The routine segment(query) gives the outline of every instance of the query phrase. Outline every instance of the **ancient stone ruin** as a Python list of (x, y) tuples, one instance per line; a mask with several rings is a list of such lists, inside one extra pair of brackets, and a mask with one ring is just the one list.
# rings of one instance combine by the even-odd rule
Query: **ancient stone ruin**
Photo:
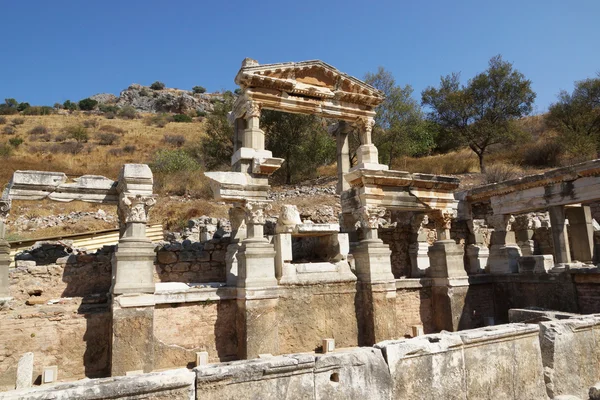
[[(190, 225), (190, 240), (154, 245), (145, 234), (149, 213), (157, 198), (152, 189), (153, 177), (148, 165), (125, 164), (117, 181), (90, 175), (71, 180), (61, 173), (17, 170), (2, 197), (0, 232), (0, 388), (0, 399), (83, 398), (177, 399), (248, 398), (371, 398), (542, 399), (570, 395), (595, 399), (600, 379), (600, 316), (600, 274), (597, 264), (594, 215), (600, 210), (600, 159), (540, 174), (459, 192), (457, 178), (390, 170), (378, 162), (378, 152), (371, 139), (375, 107), (385, 99), (380, 91), (320, 61), (261, 65), (247, 58), (234, 80), (242, 88), (231, 115), (234, 149), (230, 172), (207, 172), (216, 199), (231, 204), (228, 224), (210, 220)], [(335, 130), (338, 153), (338, 189), (342, 210), (338, 223), (320, 223), (301, 218), (296, 206), (283, 205), (273, 231), (265, 232), (266, 212), (272, 206), (268, 177), (286, 161), (268, 151), (259, 122), (262, 109), (314, 114), (340, 120)], [(17, 260), (13, 269), (4, 226), (13, 200), (41, 200), (93, 202), (118, 205), (121, 236), (117, 245), (92, 254), (71, 254), (51, 261)], [(348, 134), (359, 131), (358, 161), (350, 166)]]

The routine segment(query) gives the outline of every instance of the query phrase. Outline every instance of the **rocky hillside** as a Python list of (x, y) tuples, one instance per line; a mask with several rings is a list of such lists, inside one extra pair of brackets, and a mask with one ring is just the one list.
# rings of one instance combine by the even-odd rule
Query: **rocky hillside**
[(97, 101), (101, 105), (114, 105), (120, 108), (127, 106), (135, 108), (138, 112), (149, 113), (168, 113), (187, 114), (195, 112), (199, 115), (204, 115), (213, 111), (213, 104), (217, 101), (223, 101), (223, 93), (196, 93), (184, 90), (167, 88), (155, 90), (150, 87), (137, 84), (132, 84), (126, 89), (122, 91), (118, 97), (112, 94), (104, 93), (91, 96), (90, 98)]

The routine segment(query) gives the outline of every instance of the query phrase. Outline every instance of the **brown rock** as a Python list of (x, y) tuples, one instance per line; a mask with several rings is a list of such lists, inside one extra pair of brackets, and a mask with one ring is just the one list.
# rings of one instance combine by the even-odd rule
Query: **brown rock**
[(169, 251), (160, 251), (157, 256), (158, 262), (161, 264), (171, 264), (177, 262), (178, 260), (177, 254), (173, 252)]

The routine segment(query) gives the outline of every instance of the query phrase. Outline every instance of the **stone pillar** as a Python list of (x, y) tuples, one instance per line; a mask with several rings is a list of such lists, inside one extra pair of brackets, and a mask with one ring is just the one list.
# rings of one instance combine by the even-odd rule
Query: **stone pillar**
[(119, 206), (118, 211), (123, 233), (120, 239), (113, 259), (112, 318), (111, 373), (114, 376), (124, 375), (129, 371), (143, 370), (150, 373), (154, 368), (154, 345), (153, 326), (154, 304), (154, 246), (146, 236), (149, 209), (157, 202), (152, 192), (152, 173), (147, 165), (137, 164), (126, 164), (121, 171), (117, 188), (119, 192)]
[(512, 226), (515, 233), (515, 239), (520, 249), (523, 256), (534, 256), (535, 246), (533, 239), (535, 224), (535, 215), (532, 213), (516, 216)]
[(379, 218), (383, 217), (385, 213), (385, 208), (369, 206), (363, 206), (357, 212), (357, 216), (360, 221), (365, 237), (353, 251), (358, 281), (359, 299), (357, 303), (359, 319), (359, 346), (370, 346), (382, 340), (392, 339), (397, 336), (396, 327), (395, 300), (396, 296), (395, 278), (392, 273), (391, 262), (391, 252), (388, 245), (384, 244), (378, 237), (377, 231)]
[(238, 253), (237, 306), (237, 318), (238, 358), (243, 359), (256, 358), (259, 354), (266, 353), (279, 354), (277, 308), (278, 300), (277, 281), (275, 275), (275, 254), (274, 247), (263, 235), (265, 219), (264, 211), (270, 207), (270, 203), (266, 201), (246, 201), (244, 205), (246, 214), (247, 238), (243, 240)]
[(265, 134), (260, 128), (260, 124), (261, 108), (260, 104), (252, 100), (248, 99), (242, 107), (243, 119), (237, 119), (234, 124), (235, 133), (234, 138), (237, 144), (242, 146), (237, 148), (232, 157), (232, 162), (233, 170), (237, 172), (252, 173), (253, 162), (254, 158), (267, 157), (271, 157), (273, 153), (265, 150)]
[(515, 234), (512, 230), (512, 224), (515, 218), (511, 215), (493, 215), (488, 217), (490, 225), (495, 229), (491, 235), (491, 239), (490, 254), (488, 262), (490, 273), (495, 274), (518, 273), (518, 259), (521, 255), (521, 251), (516, 243)]
[(411, 242), (409, 246), (409, 252), (411, 263), (411, 278), (417, 278), (425, 276), (427, 270), (430, 266), (430, 260), (428, 254), (429, 248), (429, 244), (427, 240), (427, 234), (424, 228), (429, 222), (429, 217), (425, 214), (414, 214), (411, 220), (411, 227), (412, 231), (411, 238)]
[(471, 243), (467, 245), (465, 249), (467, 264), (467, 274), (475, 274), (484, 273), (488, 264), (489, 254), (489, 250), (485, 243), (484, 236), (481, 230), (483, 228), (487, 228), (483, 219), (472, 219), (467, 222), (470, 232), (470, 239)]
[(0, 202), (0, 299), (5, 299), (10, 298), (9, 281), (10, 253), (10, 246), (8, 242), (5, 238), (5, 233), (6, 229), (5, 225), (8, 217), (11, 206), (11, 201), (7, 199), (1, 199)]
[(553, 206), (548, 209), (549, 213), (554, 247), (554, 259), (558, 268), (563, 268), (567, 264), (571, 262), (571, 258), (569, 246), (569, 242), (566, 221), (565, 206)]
[(348, 137), (349, 133), (347, 127), (347, 123), (344, 121), (340, 121), (336, 134), (337, 150), (337, 170), (338, 174), (337, 193), (340, 194), (344, 191), (349, 189), (350, 187), (349, 183), (344, 178), (345, 173), (349, 172), (350, 168), (349, 142)]
[(241, 241), (247, 237), (247, 233), (245, 221), (245, 209), (238, 207), (233, 207), (229, 209), (229, 217), (231, 225), (231, 243), (228, 245), (226, 255), (226, 281), (228, 286), (237, 286), (238, 270), (238, 264), (237, 255), (241, 246)]
[(594, 252), (594, 243), (593, 234), (594, 236), (593, 220), (590, 207), (588, 206), (582, 206), (578, 207), (570, 207), (566, 208), (566, 216), (569, 222), (568, 228), (569, 238), (571, 246), (573, 259), (585, 263), (592, 263)]
[(381, 170), (387, 170), (389, 166), (385, 165), (379, 164), (378, 157), (378, 150), (372, 142), (372, 130), (375, 123), (373, 117), (363, 117), (358, 120), (358, 126), (360, 130), (360, 138), (361, 144), (357, 150), (357, 165), (351, 169), (360, 169), (358, 168)]

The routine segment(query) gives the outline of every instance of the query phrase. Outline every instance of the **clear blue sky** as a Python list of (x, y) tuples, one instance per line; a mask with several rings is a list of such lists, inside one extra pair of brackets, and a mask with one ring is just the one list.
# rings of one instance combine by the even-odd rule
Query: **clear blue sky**
[(489, 58), (499, 53), (530, 79), (537, 94), (537, 112), (543, 112), (561, 89), (571, 90), (574, 81), (594, 76), (600, 69), (600, 0), (404, 1), (270, 1), (155, 1), (75, 1), (18, 1), (0, 0), (0, 23), (3, 39), (0, 48), (0, 99), (11, 97), (37, 105), (49, 105), (69, 99), (76, 101), (100, 92), (118, 93), (132, 83), (150, 84), (156, 80), (164, 81), (168, 87), (189, 88), (199, 84), (211, 91), (236, 88), (233, 79), (244, 57), (252, 57), (263, 63), (320, 59), (345, 72), (360, 78), (380, 65), (391, 71), (399, 84), (412, 84), (417, 100), (423, 88), (438, 84), (440, 76), (459, 70), (465, 80), (485, 69)]

